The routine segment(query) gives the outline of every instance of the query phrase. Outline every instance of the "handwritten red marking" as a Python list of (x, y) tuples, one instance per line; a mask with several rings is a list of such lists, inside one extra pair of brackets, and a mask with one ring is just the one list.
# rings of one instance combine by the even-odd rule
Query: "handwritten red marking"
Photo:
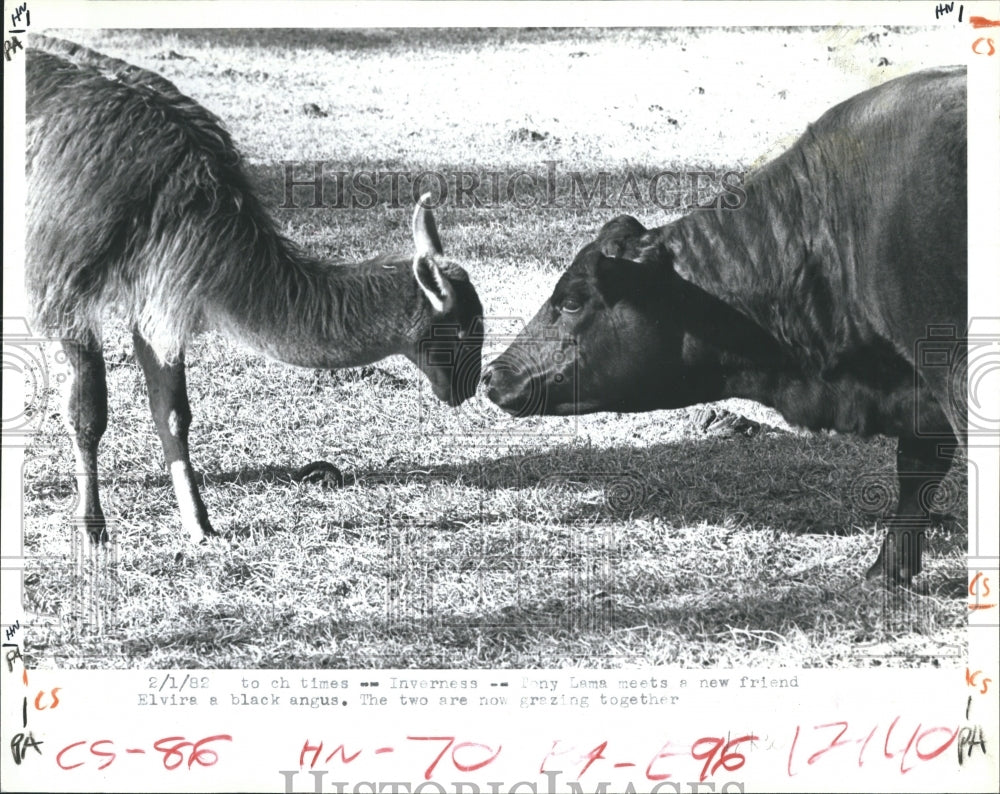
[[(906, 767), (906, 759), (912, 747), (915, 751), (917, 756), (921, 761), (931, 760), (948, 749), (958, 736), (959, 732), (958, 726), (954, 730), (941, 726), (926, 729), (921, 733), (922, 725), (918, 723), (904, 751), (900, 764), (900, 770), (903, 775), (914, 769), (913, 765)], [(948, 738), (941, 746), (929, 753), (921, 752), (920, 743), (928, 736), (938, 732), (944, 732), (948, 734)]]
[[(743, 742), (759, 740), (757, 735), (745, 735), (725, 743), (721, 737), (703, 737), (693, 744), (691, 750), (692, 757), (698, 760), (705, 760), (699, 780), (704, 783), (709, 774), (714, 775), (721, 766), (727, 771), (735, 771), (743, 767), (745, 763), (745, 756), (741, 753), (731, 752), (731, 749)], [(711, 744), (713, 748), (706, 753), (696, 753), (695, 748), (701, 744)], [(713, 763), (712, 761), (721, 748), (720, 758)]]
[[(212, 742), (233, 740), (230, 735), (221, 734), (204, 738), (196, 742), (190, 742), (179, 736), (168, 737), (158, 740), (153, 747), (163, 754), (163, 766), (169, 770), (177, 769), (185, 760), (184, 748), (190, 747), (191, 751), (187, 759), (187, 768), (191, 769), (196, 764), (203, 766), (212, 766), (218, 761), (217, 751), (204, 746)], [(114, 750), (114, 742), (108, 738), (92, 742), (89, 746), (90, 755), (97, 759), (106, 759), (97, 768), (102, 771), (115, 761), (117, 754)], [(86, 741), (78, 741), (65, 746), (56, 756), (57, 765), (62, 769), (69, 770), (82, 766), (86, 762), (64, 763), (63, 756), (75, 748), (85, 745)], [(129, 754), (145, 754), (146, 750), (139, 748), (128, 748), (124, 751)]]
[(424, 776), (426, 780), (430, 780), (437, 765), (446, 752), (454, 742), (454, 737), (421, 737), (407, 736), (407, 740), (420, 741), (441, 741), (446, 742), (445, 746), (432, 762), (425, 770)]
[(898, 715), (892, 722), (887, 730), (886, 737), (883, 748), (883, 754), (886, 759), (891, 759), (895, 756), (893, 753), (889, 753), (888, 748), (889, 741), (894, 728), (895, 728), (901, 718)]
[(988, 609), (997, 607), (997, 603), (984, 603), (980, 600), (990, 596), (991, 590), (989, 583), (989, 578), (985, 576), (983, 571), (978, 571), (970, 583), (968, 588), (970, 597), (975, 597), (978, 602), (969, 605), (970, 610)]
[(56, 687), (51, 690), (50, 695), (52, 701), (50, 705), (46, 706), (41, 706), (41, 700), (44, 694), (44, 691), (40, 691), (36, 696), (34, 703), (36, 710), (55, 709), (59, 704), (59, 699), (57, 694), (61, 687)]
[[(300, 768), (305, 766), (305, 758), (308, 753), (312, 753), (313, 757), (309, 765), (310, 769), (315, 767), (319, 759), (324, 746), (322, 741), (317, 745), (311, 745), (309, 739), (306, 739), (300, 752), (299, 761)], [(361, 749), (349, 756), (343, 744), (335, 748), (326, 758), (324, 763), (328, 763), (339, 753), (341, 757), (341, 761), (346, 764), (352, 762), (361, 754)]]
[[(495, 751), (490, 747), (484, 744), (472, 742), (462, 742), (455, 746), (452, 751), (452, 763), (460, 772), (473, 772), (484, 767), (493, 761), (499, 754), (502, 749), (502, 745), (497, 747)], [(458, 760), (457, 753), (468, 748), (479, 748), (490, 753), (485, 759), (474, 763), (464, 764)]]
[(103, 770), (112, 764), (118, 755), (112, 751), (97, 750), (98, 745), (107, 745), (113, 748), (113, 741), (106, 739), (93, 742), (90, 746), (91, 754), (102, 758), (106, 757), (108, 760), (98, 766), (98, 770)]
[(232, 736), (227, 734), (220, 734), (203, 738), (194, 744), (191, 757), (189, 759), (188, 766), (189, 770), (196, 761), (201, 766), (210, 766), (215, 764), (218, 760), (218, 756), (217, 752), (208, 748), (203, 748), (202, 745), (216, 741), (232, 741)]
[(382, 747), (375, 750), (375, 754), (382, 754), (392, 752), (395, 750), (391, 747)]
[(992, 679), (984, 677), (981, 681), (977, 680), (983, 671), (978, 670), (972, 673), (968, 667), (966, 669), (966, 681), (968, 686), (973, 687), (980, 687), (979, 694), (986, 694)]
[(603, 751), (607, 748), (608, 742), (605, 740), (595, 747), (586, 755), (587, 761), (579, 773), (578, 778), (583, 776), (593, 763), (599, 760), (603, 760), (607, 758), (603, 755)]
[(305, 766), (305, 759), (306, 753), (313, 752), (313, 760), (309, 765), (312, 769), (318, 761), (319, 754), (322, 750), (323, 745), (322, 741), (317, 747), (310, 744), (308, 739), (306, 739), (300, 752), (299, 763), (300, 768)]
[[(984, 54), (988, 56), (994, 55), (996, 51), (993, 40), (990, 38), (980, 37), (973, 42), (972, 46), (972, 50), (975, 54), (980, 55)], [(989, 49), (985, 52), (981, 51), (980, 46), (984, 41)]]
[(671, 742), (667, 741), (662, 745), (660, 749), (648, 764), (645, 772), (647, 779), (651, 780), (660, 781), (668, 779), (672, 775), (669, 773), (654, 773), (652, 770), (655, 763), (662, 758), (667, 758), (682, 755), (686, 753), (678, 752), (669, 752), (668, 748)]
[[(343, 745), (341, 744), (325, 758), (325, 763), (329, 763), (339, 752), (343, 763), (350, 763), (360, 756), (362, 751), (360, 750), (352, 754), (348, 755)], [(322, 747), (322, 742), (320, 746)]]
[(907, 768), (905, 765), (908, 754), (915, 741), (921, 726), (919, 723), (911, 736), (903, 752), (900, 762), (900, 770), (901, 774), (905, 774), (912, 770), (912, 766)]
[[(959, 734), (959, 728), (957, 727), (952, 731), (944, 726), (939, 726), (926, 731), (918, 738), (915, 749), (919, 758), (924, 761), (931, 760), (947, 750), (955, 740)], [(942, 731), (950, 734), (946, 742), (936, 749), (929, 753), (922, 752), (920, 748), (921, 742), (928, 736), (934, 733)]]
[(874, 736), (878, 728), (877, 724), (872, 730), (866, 739), (865, 739), (858, 756), (858, 766), (861, 767), (863, 766), (863, 756), (866, 749), (870, 741)]
[[(545, 774), (548, 761), (561, 757), (564, 759), (560, 770), (566, 770), (566, 763), (576, 764), (583, 763), (583, 768), (576, 774), (576, 779), (580, 779), (585, 772), (598, 760), (606, 760), (603, 752), (608, 746), (607, 740), (603, 741), (588, 751), (582, 751), (577, 747), (572, 745), (565, 749), (556, 749), (562, 744), (562, 740), (554, 740), (549, 752), (542, 761), (539, 767), (539, 774)], [(569, 761), (564, 760), (567, 755), (571, 757)]]
[(842, 742), (841, 739), (848, 729), (848, 724), (845, 720), (837, 722), (814, 726), (814, 730), (836, 727), (840, 726), (841, 729), (827, 747), (816, 752), (807, 759), (807, 764), (812, 765), (821, 757), (826, 753), (835, 748), (847, 745), (849, 742)]
[(559, 756), (565, 756), (575, 747), (568, 750), (557, 750), (562, 743), (562, 740), (552, 740), (552, 745), (548, 753), (542, 760), (539, 766), (539, 774), (544, 774), (546, 771), (546, 762), (550, 759), (554, 759)]
[[(407, 740), (418, 741), (441, 741), (446, 743), (440, 752), (425, 770), (424, 775), (425, 780), (431, 780), (435, 769), (447, 751), (451, 748), (455, 741), (455, 737), (441, 736), (431, 736), (427, 737), (417, 736), (407, 736)], [(452, 762), (459, 766), (455, 760), (453, 755)], [(482, 764), (474, 768), (478, 768), (486, 764)]]
[(991, 27), (1000, 27), (1000, 20), (992, 20), (988, 18), (980, 16), (969, 16), (969, 22), (974, 29), (977, 29)]
[[(883, 748), (883, 758), (887, 760), (898, 759), (900, 775), (909, 774), (919, 763), (932, 760), (942, 754), (959, 739), (961, 729), (943, 726), (925, 727), (919, 721), (901, 750), (890, 751), (889, 747), (895, 729), (899, 726), (901, 717), (897, 716), (887, 728)], [(855, 744), (861, 745), (858, 755), (858, 767), (865, 765), (865, 752), (880, 727), (876, 724), (865, 737), (854, 739), (844, 739), (850, 728), (847, 720), (815, 725), (812, 730), (817, 731), (832, 728), (838, 729), (832, 740), (823, 739), (825, 746), (810, 755), (807, 762), (810, 766), (834, 758), (826, 755), (830, 750)], [(799, 774), (794, 768), (794, 757), (801, 738), (805, 741), (801, 726), (796, 727), (789, 753), (786, 769), (789, 778)], [(936, 734), (945, 734), (938, 745), (934, 743)], [(831, 763), (838, 764), (835, 759)]]
[[(176, 769), (184, 760), (182, 749), (191, 747), (192, 751), (186, 764), (190, 770), (196, 762), (201, 766), (212, 766), (218, 761), (218, 755), (214, 750), (202, 747), (202, 745), (218, 740), (233, 741), (230, 735), (221, 734), (204, 738), (194, 743), (187, 741), (182, 737), (175, 736), (161, 739), (154, 743), (154, 749), (164, 754), (162, 761), (164, 767), (169, 770)], [(176, 756), (176, 761), (172, 759)]]
[(800, 733), (800, 726), (796, 725), (795, 734), (792, 741), (789, 753), (788, 760), (786, 767), (787, 774), (790, 778), (798, 774), (792, 772), (792, 761), (799, 737)]
[(620, 762), (614, 764), (614, 768), (626, 768), (633, 767), (636, 765), (630, 762)]
[(86, 744), (86, 741), (79, 741), (66, 746), (61, 750), (60, 750), (56, 757), (57, 765), (64, 770), (70, 770), (82, 766), (84, 762), (79, 762), (75, 764), (68, 765), (64, 764), (62, 759), (64, 754), (68, 751), (76, 747)]
[(968, 591), (970, 596), (985, 597), (989, 595), (991, 591), (989, 583), (989, 578), (984, 576), (982, 571), (978, 571), (969, 584)]

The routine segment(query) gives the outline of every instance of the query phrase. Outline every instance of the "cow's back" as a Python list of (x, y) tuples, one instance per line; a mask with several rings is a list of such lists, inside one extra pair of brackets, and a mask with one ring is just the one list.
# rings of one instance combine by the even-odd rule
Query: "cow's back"
[[(897, 435), (911, 424), (916, 348), (931, 328), (949, 327), (960, 338), (966, 326), (967, 266), (966, 88), (964, 68), (942, 68), (906, 76), (861, 93), (837, 105), (812, 124), (791, 148), (759, 170), (745, 184), (745, 203), (733, 211), (694, 212), (655, 231), (656, 244), (646, 240), (645, 258), (667, 249), (675, 273), (761, 327), (773, 346), (808, 387), (792, 395), (755, 396), (785, 412), (795, 410), (794, 423), (861, 433), (884, 432)], [(952, 410), (945, 375), (931, 372), (928, 384), (957, 433), (962, 423), (961, 410)]]
[(966, 68), (950, 67), (919, 72), (889, 82), (858, 95), (833, 108), (811, 126), (802, 142), (811, 156), (824, 158), (827, 183), (832, 191), (830, 233), (839, 249), (843, 283), (849, 286), (855, 311), (873, 325), (875, 332), (892, 343), (900, 354), (912, 361), (916, 343), (931, 325), (955, 325), (960, 335), (966, 323), (967, 281), (967, 116)]

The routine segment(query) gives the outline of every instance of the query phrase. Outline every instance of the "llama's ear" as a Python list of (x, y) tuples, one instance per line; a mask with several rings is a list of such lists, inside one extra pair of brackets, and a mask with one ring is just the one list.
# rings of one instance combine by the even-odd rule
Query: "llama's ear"
[(425, 193), (421, 197), (415, 209), (412, 226), (415, 249), (417, 257), (426, 257), (443, 254), (443, 249), (438, 234), (435, 221), (431, 212), (427, 205), (431, 196), (431, 193)]
[(418, 253), (414, 260), (414, 274), (418, 284), (436, 313), (447, 313), (453, 308), (455, 301), (455, 294), (453, 286), (431, 257), (422, 256)]

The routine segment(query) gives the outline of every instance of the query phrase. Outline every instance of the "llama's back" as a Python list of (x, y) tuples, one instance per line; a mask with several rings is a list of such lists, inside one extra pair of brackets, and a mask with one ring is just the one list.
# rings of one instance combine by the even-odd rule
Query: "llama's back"
[(274, 229), (241, 171), (239, 153), (217, 118), (158, 75), (69, 42), (35, 36), (27, 53), (27, 206), (26, 279), (36, 321), (49, 332), (85, 339), (99, 336), (102, 315), (113, 310), (134, 324), (164, 358), (174, 355), (216, 309), (229, 301), (234, 285), (266, 278), (261, 259), (273, 262), (287, 244)]

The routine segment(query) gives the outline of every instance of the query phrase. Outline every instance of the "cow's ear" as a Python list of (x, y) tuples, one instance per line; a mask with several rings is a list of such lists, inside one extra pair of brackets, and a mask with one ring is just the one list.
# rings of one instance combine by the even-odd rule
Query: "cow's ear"
[(418, 202), (413, 217), (412, 230), (417, 257), (428, 257), (443, 254), (443, 249), (438, 234), (434, 218), (427, 204), (430, 198), (431, 193), (424, 193)]
[(637, 261), (656, 265), (667, 268), (674, 268), (674, 255), (670, 248), (665, 244), (659, 229), (652, 229), (645, 233), (638, 241), (639, 254)]
[(645, 227), (632, 216), (620, 215), (605, 224), (601, 229), (598, 235), (601, 252), (605, 257), (634, 260), (638, 259), (640, 252), (639, 242), (647, 231)]
[(419, 254), (414, 259), (414, 274), (418, 284), (425, 295), (434, 311), (438, 313), (449, 313), (454, 306), (455, 300), (455, 289), (433, 259)]

